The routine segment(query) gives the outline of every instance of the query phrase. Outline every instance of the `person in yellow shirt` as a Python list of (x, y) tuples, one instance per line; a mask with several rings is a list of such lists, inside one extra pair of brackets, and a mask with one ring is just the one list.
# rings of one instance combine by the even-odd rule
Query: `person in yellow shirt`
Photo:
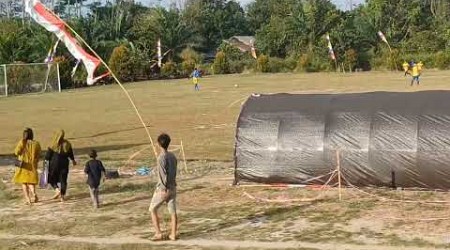
[(15, 149), (15, 154), (18, 158), (17, 160), (13, 182), (17, 184), (21, 184), (26, 204), (31, 204), (32, 202), (31, 197), (35, 198), (33, 202), (38, 202), (38, 198), (37, 196), (35, 187), (38, 182), (38, 174), (37, 169), (41, 151), (41, 148), (39, 142), (35, 141), (32, 129), (26, 128), (23, 133), (23, 137), (18, 143)]
[(402, 66), (404, 70), (404, 75), (405, 77), (408, 73), (409, 75), (409, 65), (410, 67), (409, 62), (408, 64), (405, 60), (403, 64), (402, 65)]
[(417, 63), (419, 74), (421, 75), (423, 67), (423, 65), (422, 61), (419, 61), (418, 65)]
[(412, 74), (411, 86), (413, 86), (415, 81), (416, 83), (417, 81), (417, 85), (420, 85), (420, 81), (419, 76), (420, 78), (420, 73), (418, 65), (416, 63), (412, 62), (411, 67), (411, 76)]

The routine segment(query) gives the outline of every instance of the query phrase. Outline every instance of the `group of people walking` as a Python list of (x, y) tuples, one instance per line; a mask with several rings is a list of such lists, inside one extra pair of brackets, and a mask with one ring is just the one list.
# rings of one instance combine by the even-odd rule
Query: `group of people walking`
[[(13, 180), (16, 184), (21, 184), (26, 205), (27, 204), (37, 203), (39, 200), (36, 190), (36, 186), (39, 182), (38, 169), (38, 164), (41, 157), (41, 148), (40, 144), (34, 137), (33, 129), (27, 128), (23, 132), (22, 138), (18, 143), (15, 149), (15, 155), (17, 156), (15, 172)], [(51, 144), (48, 148), (44, 158), (48, 171), (42, 171), (46, 176), (41, 176), (41, 178), (47, 179), (47, 183), (55, 190), (55, 194), (51, 199), (59, 199), (62, 203), (66, 199), (67, 181), (69, 173), (70, 160), (74, 166), (77, 165), (71, 143), (65, 137), (65, 133), (62, 129), (55, 133)], [(94, 149), (90, 154), (91, 160), (86, 163), (85, 172), (88, 176), (88, 183), (90, 187), (92, 199), (95, 207), (98, 207), (98, 189), (101, 173), (106, 171), (101, 162), (96, 160), (97, 154)]]
[[(171, 141), (170, 135), (165, 134), (161, 134), (157, 139), (159, 151), (156, 173), (158, 180), (149, 208), (155, 232), (152, 240), (157, 241), (166, 239), (161, 232), (158, 213), (158, 209), (165, 203), (171, 216), (171, 228), (168, 237), (171, 240), (176, 240), (178, 225), (178, 219), (176, 210), (176, 191), (177, 159), (175, 155), (168, 151)], [(22, 138), (18, 143), (15, 149), (15, 154), (17, 158), (16, 166), (13, 181), (18, 184), (22, 185), (23, 192), (26, 204), (31, 204), (39, 201), (36, 191), (36, 186), (39, 182), (38, 171), (37, 171), (41, 153), (41, 147), (39, 142), (34, 139), (33, 129), (27, 128), (23, 132)], [(56, 132), (51, 143), (45, 155), (45, 162), (48, 163), (48, 182), (55, 191), (54, 199), (60, 199), (63, 203), (66, 194), (70, 160), (73, 165), (77, 165), (71, 143), (65, 139), (65, 132), (62, 130)], [(84, 171), (87, 176), (87, 182), (94, 207), (98, 209), (99, 203), (99, 187), (102, 175), (105, 180), (105, 169), (102, 162), (97, 159), (97, 152), (93, 149), (89, 155), (91, 159), (85, 165)]]

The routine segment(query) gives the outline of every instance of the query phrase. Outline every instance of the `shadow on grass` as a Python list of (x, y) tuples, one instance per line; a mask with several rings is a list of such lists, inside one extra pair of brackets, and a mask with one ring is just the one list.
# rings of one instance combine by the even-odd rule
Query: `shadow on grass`
[(148, 200), (152, 197), (149, 195), (145, 196), (135, 197), (131, 198), (122, 200), (119, 201), (106, 203), (101, 206), (103, 207), (110, 207), (115, 206), (122, 205), (134, 202), (145, 200)]
[[(154, 183), (148, 183), (150, 182), (142, 183), (131, 183), (129, 182), (124, 184), (118, 183), (108, 184), (100, 188), (100, 194), (103, 195), (109, 194), (128, 193), (144, 193), (149, 194), (147, 198), (151, 197), (154, 191), (155, 185)], [(82, 188), (81, 186), (76, 187), (76, 191), (73, 195), (69, 195), (71, 199), (83, 199), (90, 198), (90, 194), (88, 188), (85, 183)], [(199, 185), (195, 185), (195, 186), (185, 189), (178, 190), (176, 193), (181, 194), (185, 192), (188, 192), (205, 188), (204, 186)], [(128, 201), (131, 202), (133, 201)]]
[[(152, 193), (154, 189), (154, 185), (150, 183), (127, 183), (121, 184), (123, 183), (108, 183), (105, 185), (100, 187), (100, 195), (112, 194), (132, 192), (138, 192), (140, 191), (148, 193)], [(89, 190), (87, 184), (83, 184), (83, 188), (81, 185), (76, 186), (76, 190), (70, 197), (74, 199), (81, 199), (90, 198)]]
[(85, 155), (89, 154), (92, 149), (94, 149), (99, 153), (107, 151), (113, 151), (120, 150), (137, 147), (145, 145), (147, 145), (147, 143), (136, 143), (132, 144), (128, 144), (114, 145), (109, 145), (97, 146), (93, 145), (92, 147), (76, 148), (74, 150), (76, 155)]
[[(91, 135), (76, 137), (68, 138), (68, 140), (74, 140), (85, 139), (89, 139), (104, 136), (119, 133), (123, 132), (127, 132), (137, 130), (143, 129), (142, 125), (138, 127), (128, 128), (117, 130), (108, 131), (95, 134)], [(147, 128), (153, 127), (151, 126), (147, 126)]]
[[(94, 149), (99, 153), (107, 151), (114, 151), (121, 150), (147, 145), (147, 143), (136, 143), (132, 144), (128, 144), (110, 145), (105, 145), (99, 146), (93, 145), (92, 147), (74, 148), (74, 152), (76, 157), (82, 155), (88, 155), (92, 149)], [(0, 166), (10, 166), (14, 165), (14, 164), (16, 157), (14, 154), (4, 154), (0, 155)], [(41, 161), (43, 160), (46, 154), (47, 150), (43, 150), (41, 153), (40, 157)], [(43, 146), (42, 145), (43, 149), (47, 149), (47, 148)], [(38, 163), (42, 165), (42, 162)]]

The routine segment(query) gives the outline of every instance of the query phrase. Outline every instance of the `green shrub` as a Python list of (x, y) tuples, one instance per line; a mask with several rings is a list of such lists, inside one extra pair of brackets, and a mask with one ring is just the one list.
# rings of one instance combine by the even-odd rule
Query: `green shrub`
[(213, 64), (209, 63), (206, 63), (199, 66), (199, 67), (202, 72), (203, 77), (205, 75), (209, 75), (213, 74)]
[(190, 75), (193, 70), (195, 69), (196, 65), (195, 61), (191, 60), (186, 60), (188, 61), (183, 61), (181, 64), (181, 70), (182, 74), (186, 76)]
[(246, 56), (245, 53), (241, 52), (239, 49), (225, 42), (224, 42), (219, 46), (218, 50), (224, 53), (228, 61), (239, 61), (244, 57)]
[(268, 72), (276, 73), (283, 72), (288, 72), (290, 71), (287, 67), (285, 62), (286, 61), (280, 58), (272, 57), (270, 57), (268, 63)]
[(257, 62), (257, 71), (260, 72), (268, 72), (269, 70), (268, 63), (269, 65), (269, 58), (265, 55), (262, 54), (258, 57)]
[[(74, 65), (72, 65), (72, 62), (65, 57), (64, 56), (54, 57), (54, 63), (58, 63), (59, 65), (60, 77), (61, 88), (64, 89), (74, 88), (74, 81), (71, 76)], [(80, 74), (81, 71), (87, 75), (84, 70), (80, 69), (84, 67), (81, 62), (80, 64), (76, 74)], [(86, 80), (86, 77), (84, 77), (84, 84)]]
[(122, 81), (127, 81), (134, 80), (135, 76), (135, 66), (132, 55), (131, 51), (124, 45), (120, 45), (114, 49), (109, 60), (109, 66), (114, 74)]
[(434, 63), (437, 68), (442, 69), (448, 69), (450, 62), (450, 57), (447, 52), (439, 51), (441, 52), (439, 52), (435, 54)]
[(297, 71), (306, 72), (309, 67), (310, 67), (311, 63), (311, 58), (309, 54), (302, 54), (299, 58), (297, 65)]
[(374, 55), (371, 63), (373, 67), (374, 68), (380, 70), (402, 70), (402, 66), (401, 66), (403, 62), (402, 58), (398, 49), (392, 49), (392, 52), (388, 49), (382, 49), (379, 53)]
[(221, 51), (220, 51), (218, 52), (217, 52), (214, 60), (213, 69), (214, 74), (223, 74), (228, 73), (228, 62), (227, 62), (225, 53)]
[(183, 75), (187, 75), (191, 74), (191, 73), (197, 65), (201, 64), (202, 60), (201, 55), (198, 53), (193, 49), (189, 47), (188, 47), (181, 52), (180, 56), (182, 59), (181, 69)]
[(13, 66), (7, 66), (7, 73), (8, 90), (8, 94), (19, 94), (29, 92), (31, 92), (31, 84), (30, 80), (31, 74), (31, 69), (28, 67), (12, 65)]
[(231, 73), (242, 73), (244, 71), (245, 67), (245, 62), (243, 61), (230, 61), (228, 64), (228, 72)]
[(163, 65), (161, 69), (161, 75), (167, 77), (172, 77), (177, 75), (177, 67), (176, 63), (172, 62), (173, 61), (169, 61), (164, 64)]
[(356, 51), (357, 50), (351, 49), (347, 50), (346, 50), (344, 54), (344, 67), (348, 69), (351, 73), (356, 64), (358, 59), (358, 55)]

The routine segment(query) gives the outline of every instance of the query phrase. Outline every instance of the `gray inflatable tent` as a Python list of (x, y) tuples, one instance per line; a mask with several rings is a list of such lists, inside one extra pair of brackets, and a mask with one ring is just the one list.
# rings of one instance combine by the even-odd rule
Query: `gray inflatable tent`
[[(306, 180), (326, 174), (336, 168), (336, 150), (340, 152), (342, 173), (349, 183), (359, 186), (380, 186), (415, 187), (431, 189), (450, 189), (450, 91), (426, 91), (406, 93), (382, 92), (347, 94), (303, 94), (299, 95), (289, 94), (253, 95), (246, 101), (238, 118), (235, 151), (235, 182), (246, 181), (265, 183), (280, 183), (303, 184)], [(308, 183), (322, 184), (328, 179), (324, 177)]]

